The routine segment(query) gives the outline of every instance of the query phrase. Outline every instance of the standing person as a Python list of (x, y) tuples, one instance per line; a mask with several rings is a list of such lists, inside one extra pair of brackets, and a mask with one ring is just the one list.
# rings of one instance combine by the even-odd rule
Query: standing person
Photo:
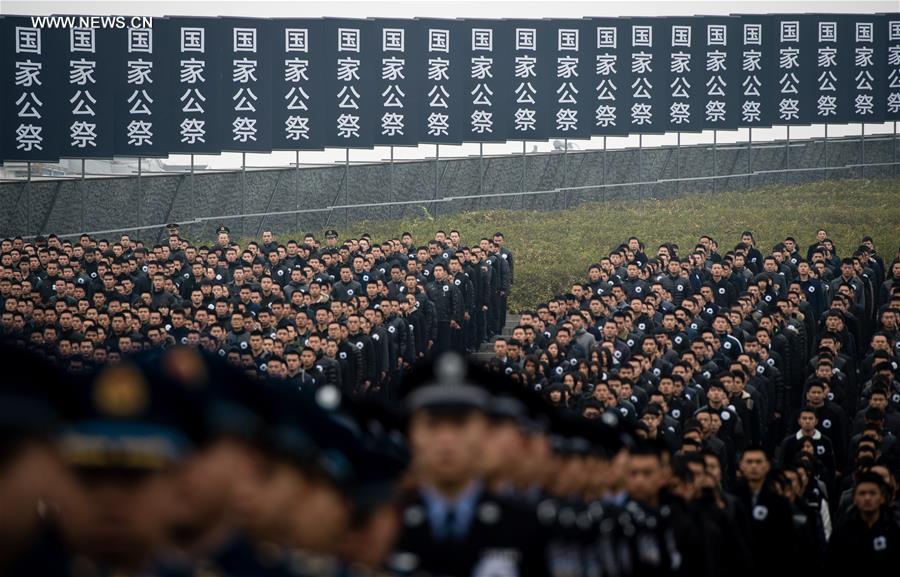
[(500, 292), (498, 316), (499, 323), (498, 324), (499, 330), (496, 332), (501, 333), (506, 322), (508, 298), (509, 290), (514, 280), (514, 259), (513, 255), (505, 245), (505, 239), (503, 234), (498, 231), (493, 236), (493, 244), (496, 248), (495, 253), (506, 263), (508, 270), (508, 274), (505, 279), (504, 285)]
[[(0, 574), (6, 575), (6, 569), (31, 544), (43, 527), (38, 512), (40, 500), (53, 501), (67, 473), (53, 443), (52, 436), (58, 423), (56, 411), (50, 402), (55, 388), (62, 384), (61, 376), (50, 371), (45, 361), (36, 355), (26, 353), (17, 348), (4, 346), (0, 352), (0, 360), (5, 368), (3, 377), (0, 381), (0, 436), (4, 440), (0, 444), (0, 508), (3, 512), (3, 521), (0, 525)], [(17, 365), (27, 369), (27, 373), (16, 370)]]
[(405, 398), (410, 417), (409, 436), (413, 460), (412, 470), (416, 472), (414, 489), (405, 497), (404, 525), (389, 568), (403, 574), (422, 572), (460, 577), (484, 575), (518, 575), (524, 577), (545, 575), (545, 568), (537, 518), (533, 512), (491, 494), (486, 488), (482, 469), (483, 441), (489, 430), (487, 411), (492, 398), (483, 387), (487, 383), (476, 383), (466, 376), (466, 365), (461, 357), (451, 353), (437, 357), (435, 367), (436, 379), (419, 379)]
[(463, 316), (463, 301), (459, 288), (448, 280), (448, 273), (445, 264), (436, 263), (432, 273), (434, 280), (426, 288), (427, 297), (434, 303), (436, 311), (436, 336), (434, 344), (434, 353), (439, 353), (451, 350), (456, 332), (462, 330), (461, 324)]
[(740, 478), (734, 492), (750, 515), (751, 543), (752, 557), (754, 564), (753, 573), (757, 575), (779, 574), (785, 561), (794, 556), (794, 536), (792, 515), (790, 503), (775, 490), (769, 479), (770, 465), (768, 457), (761, 447), (750, 447), (745, 450), (741, 456), (739, 463)]
[(896, 571), (900, 564), (900, 527), (895, 519), (885, 509), (887, 489), (881, 476), (873, 472), (864, 472), (857, 476), (853, 492), (853, 502), (855, 509), (847, 520), (835, 530), (828, 547), (827, 573), (836, 577), (852, 574), (869, 575), (886, 575)]

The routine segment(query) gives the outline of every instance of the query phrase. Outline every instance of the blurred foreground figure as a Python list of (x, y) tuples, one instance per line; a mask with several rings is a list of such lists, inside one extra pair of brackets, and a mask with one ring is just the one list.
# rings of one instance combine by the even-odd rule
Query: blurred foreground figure
[(433, 378), (413, 381), (405, 397), (410, 417), (409, 434), (415, 480), (414, 487), (404, 499), (403, 532), (389, 565), (392, 570), (406, 575), (421, 572), (456, 576), (521, 575), (545, 575), (541, 534), (536, 518), (528, 508), (492, 493), (486, 485), (482, 461), (491, 428), (489, 415), (492, 398), (487, 388), (489, 383), (476, 381), (466, 373), (466, 364), (460, 356), (448, 352), (437, 359)]
[(3, 347), (0, 351), (0, 362), (5, 368), (0, 383), (0, 516), (0, 574), (12, 573), (15, 559), (39, 533), (41, 518), (52, 515), (51, 504), (58, 498), (66, 472), (51, 438), (58, 423), (58, 415), (51, 401), (53, 397), (51, 387), (59, 384), (60, 376), (34, 355), (22, 353), (19, 349)]
[(152, 574), (155, 558), (165, 548), (168, 530), (178, 515), (177, 471), (191, 447), (191, 442), (178, 428), (177, 409), (184, 406), (179, 391), (146, 364), (131, 361), (107, 367), (88, 378), (57, 384), (57, 396), (65, 408), (67, 420), (58, 432), (56, 447), (67, 468), (55, 474), (54, 515), (44, 525), (40, 536), (9, 569), (9, 575), (61, 575)]

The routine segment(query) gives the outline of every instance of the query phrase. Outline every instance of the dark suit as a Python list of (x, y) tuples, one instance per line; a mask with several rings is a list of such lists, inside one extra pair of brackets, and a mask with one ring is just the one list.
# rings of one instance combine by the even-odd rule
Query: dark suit
[(404, 501), (403, 528), (388, 567), (397, 574), (425, 573), (455, 577), (488, 577), (495, 575), (514, 577), (545, 577), (546, 565), (543, 553), (542, 533), (535, 512), (526, 507), (494, 496), (482, 490), (479, 495), (465, 533), (455, 538), (439, 538), (440, 529), (431, 526), (426, 502), (419, 491), (413, 491)]

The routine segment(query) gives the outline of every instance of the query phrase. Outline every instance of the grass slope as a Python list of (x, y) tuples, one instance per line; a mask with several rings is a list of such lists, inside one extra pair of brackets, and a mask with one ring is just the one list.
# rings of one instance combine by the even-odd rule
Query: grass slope
[[(647, 253), (652, 256), (660, 242), (675, 241), (683, 253), (695, 244), (699, 236), (707, 233), (717, 240), (722, 253), (732, 248), (740, 239), (742, 230), (752, 230), (762, 252), (790, 234), (804, 248), (813, 241), (818, 227), (826, 228), (842, 257), (853, 250), (864, 235), (872, 235), (881, 254), (889, 260), (900, 245), (900, 179), (888, 180), (838, 180), (794, 186), (772, 187), (743, 192), (687, 193), (676, 198), (630, 200), (584, 203), (568, 210), (548, 211), (495, 210), (390, 221), (357, 222), (341, 234), (342, 238), (368, 233), (377, 241), (398, 236), (403, 231), (411, 232), (416, 242), (423, 244), (438, 230), (460, 229), (465, 244), (502, 230), (515, 257), (515, 283), (510, 300), (510, 309), (516, 311), (531, 307), (585, 278), (587, 267), (631, 235), (638, 236), (645, 244)], [(301, 237), (288, 234), (283, 239)]]

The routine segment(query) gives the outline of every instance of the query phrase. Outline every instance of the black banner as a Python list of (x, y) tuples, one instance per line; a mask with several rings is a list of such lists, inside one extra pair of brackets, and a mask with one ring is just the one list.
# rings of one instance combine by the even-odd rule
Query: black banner
[(372, 46), (367, 50), (376, 54), (378, 74), (376, 78), (374, 116), (378, 125), (374, 142), (379, 145), (414, 146), (419, 142), (421, 120), (421, 99), (417, 93), (419, 85), (416, 76), (424, 67), (424, 54), (415, 48), (422, 24), (414, 20), (391, 20), (375, 19), (373, 23)]
[(61, 129), (63, 133), (58, 155), (62, 158), (112, 158), (114, 154), (114, 113), (117, 97), (115, 93), (116, 61), (117, 52), (125, 48), (116, 44), (116, 31), (108, 28), (92, 28), (75, 26), (63, 31), (63, 45), (61, 50), (52, 56), (61, 60), (64, 79), (60, 94), (56, 96), (54, 104), (61, 109)]
[(59, 95), (63, 92), (63, 80), (68, 72), (60, 57), (64, 49), (62, 43), (66, 34), (64, 30), (34, 28), (29, 17), (8, 16), (0, 19), (0, 49), (4, 55), (0, 62), (0, 75), (3, 85), (0, 101), (2, 108), (0, 115), (0, 159), (16, 161), (54, 161), (59, 158), (60, 144), (63, 138)]
[(323, 94), (321, 90), (321, 80), (325, 72), (325, 65), (322, 55), (323, 44), (321, 20), (316, 19), (274, 20), (271, 30), (272, 34), (272, 132), (271, 136), (272, 148), (276, 150), (324, 150), (324, 133), (326, 125), (324, 117), (314, 112), (323, 106)]
[(512, 29), (501, 21), (489, 20), (466, 20), (465, 25), (465, 35), (462, 48), (466, 70), (462, 82), (463, 105), (462, 114), (465, 124), (463, 140), (469, 142), (505, 142), (508, 137), (506, 120), (510, 114), (510, 102), (507, 96), (513, 90), (505, 66), (512, 61)]
[(168, 37), (172, 39), (165, 48), (165, 60), (169, 66), (172, 89), (165, 99), (169, 106), (172, 126), (171, 152), (186, 154), (217, 154), (225, 148), (225, 133), (221, 119), (225, 108), (222, 89), (222, 60), (218, 55), (224, 48), (224, 22), (215, 18), (189, 18), (175, 17), (162, 21), (154, 20), (155, 27), (163, 26), (168, 29)]
[(155, 27), (129, 28), (110, 31), (114, 37), (114, 57), (113, 92), (115, 100), (112, 104), (115, 119), (114, 126), (114, 155), (138, 157), (166, 156), (171, 148), (171, 128), (170, 110), (164, 97), (172, 92), (171, 82), (170, 60), (164, 57), (163, 47), (174, 42), (166, 26)]
[(885, 121), (884, 107), (878, 104), (885, 101), (887, 90), (884, 80), (887, 76), (886, 68), (887, 62), (883, 56), (887, 51), (887, 36), (884, 32), (887, 19), (881, 15), (855, 15), (846, 17), (849, 21), (850, 48), (849, 85), (849, 122), (880, 123)]
[(884, 117), (886, 121), (895, 121), (900, 120), (900, 13), (887, 14), (885, 25), (887, 37), (887, 47), (885, 56), (886, 64), (887, 81), (886, 94), (884, 102)]
[(559, 139), (821, 123), (878, 123), (900, 119), (900, 14), (761, 14), (721, 16), (504, 20), (456, 19), (279, 19), (176, 17), (147, 19), (78, 17), (53, 24), (19, 16), (0, 19), (5, 57), (0, 65), (0, 158), (13, 161), (53, 161), (61, 157), (90, 158), (294, 150)]
[(630, 102), (628, 87), (623, 85), (624, 68), (629, 65), (624, 48), (629, 31), (626, 19), (616, 18), (592, 18), (587, 21), (588, 32), (583, 47), (587, 54), (590, 65), (589, 73), (591, 77), (592, 95), (591, 108), (592, 124), (591, 135), (604, 136), (626, 135), (629, 127), (622, 120)]

